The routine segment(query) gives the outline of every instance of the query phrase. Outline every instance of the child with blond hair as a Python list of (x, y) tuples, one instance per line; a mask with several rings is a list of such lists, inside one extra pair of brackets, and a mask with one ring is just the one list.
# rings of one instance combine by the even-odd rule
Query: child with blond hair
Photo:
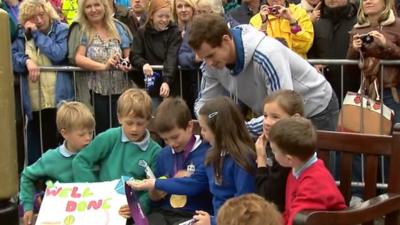
[[(154, 171), (156, 167), (156, 159), (161, 147), (150, 137), (150, 133), (147, 129), (152, 113), (152, 102), (150, 97), (144, 90), (138, 89), (127, 89), (119, 98), (117, 104), (117, 116), (121, 127), (111, 128), (100, 134), (73, 160), (73, 170), (75, 181), (80, 182), (91, 182), (108, 181), (121, 178), (121, 176), (125, 176), (132, 177), (136, 179), (146, 179), (145, 166), (147, 165)], [(147, 192), (137, 192), (142, 208), (146, 214), (150, 211), (150, 200)], [(100, 168), (97, 175), (92, 171), (98, 165)]]
[(23, 223), (26, 225), (31, 224), (33, 215), (33, 210), (35, 191), (35, 183), (41, 179), (45, 179), (53, 181), (66, 182), (73, 182), (72, 162), (77, 153), (83, 148), (91, 142), (93, 136), (93, 132), (95, 128), (95, 121), (93, 116), (89, 109), (83, 104), (79, 102), (63, 102), (57, 111), (56, 120), (57, 129), (64, 139), (64, 143), (55, 149), (51, 149), (46, 152), (33, 164), (24, 169), (21, 176), (20, 193), (20, 198), (24, 211)]

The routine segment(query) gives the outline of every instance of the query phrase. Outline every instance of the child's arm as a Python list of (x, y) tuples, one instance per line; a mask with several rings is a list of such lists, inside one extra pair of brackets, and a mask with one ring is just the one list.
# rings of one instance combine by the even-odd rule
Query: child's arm
[(255, 177), (251, 174), (235, 163), (234, 170), (234, 179), (236, 190), (235, 197), (243, 194), (250, 193), (254, 193), (255, 191)]
[(147, 190), (156, 189), (164, 191), (170, 194), (187, 195), (192, 196), (208, 190), (208, 180), (204, 165), (203, 165), (190, 177), (175, 178), (163, 179), (148, 179), (141, 181), (129, 181), (126, 183), (136, 190)]
[(93, 169), (95, 164), (103, 159), (108, 156), (109, 152), (113, 150), (113, 143), (116, 141), (112, 139), (113, 134), (110, 132), (117, 132), (121, 130), (117, 129), (119, 130), (107, 131), (98, 135), (92, 142), (92, 143), (87, 146), (78, 153), (74, 159), (72, 163), (73, 175), (75, 182), (94, 182), (98, 181), (98, 177), (94, 174)]
[(35, 188), (35, 184), (39, 179), (43, 177), (48, 176), (48, 172), (46, 166), (46, 160), (44, 159), (45, 155), (44, 155), (40, 159), (30, 166), (26, 167), (23, 171), (21, 176), (20, 191), (20, 200), (22, 203), (24, 210), (24, 212), (31, 211), (33, 208), (34, 202)]
[(208, 183), (208, 178), (205, 165), (204, 164), (199, 167), (191, 177), (174, 178), (164, 179), (159, 179), (155, 180), (155, 188), (166, 192), (170, 194), (174, 194), (183, 195), (193, 196), (209, 190)]

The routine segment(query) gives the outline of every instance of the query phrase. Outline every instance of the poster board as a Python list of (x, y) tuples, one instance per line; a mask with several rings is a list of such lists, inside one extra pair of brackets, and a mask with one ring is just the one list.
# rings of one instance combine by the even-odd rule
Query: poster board
[(118, 179), (113, 181), (93, 183), (55, 183), (53, 187), (46, 189), (39, 213), (36, 223), (36, 225), (126, 225), (126, 219), (119, 215), (118, 211), (121, 206), (127, 204), (126, 196), (117, 192), (115, 188), (118, 183)]

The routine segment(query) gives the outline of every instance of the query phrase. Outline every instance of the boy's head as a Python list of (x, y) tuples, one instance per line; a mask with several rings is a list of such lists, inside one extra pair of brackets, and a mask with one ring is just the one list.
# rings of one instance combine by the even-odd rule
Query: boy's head
[(265, 98), (264, 103), (264, 109), (263, 132), (264, 136), (268, 138), (271, 127), (278, 121), (285, 118), (293, 116), (304, 116), (304, 102), (302, 97), (296, 92), (292, 90), (280, 90), (269, 95)]
[(128, 89), (118, 98), (117, 107), (117, 112), (118, 120), (121, 125), (125, 135), (131, 141), (141, 141), (145, 136), (146, 130), (148, 123), (151, 118), (152, 110), (152, 103), (151, 98), (144, 90), (138, 89)]
[(238, 197), (232, 198), (228, 200), (223, 204), (218, 213), (217, 220), (217, 225), (279, 225), (283, 225), (283, 220), (281, 215), (273, 204), (268, 202), (263, 198), (255, 194), (246, 194)]
[(93, 116), (88, 107), (82, 103), (73, 101), (71, 102), (63, 102), (59, 108), (57, 112), (56, 121), (57, 128), (60, 133), (66, 141), (66, 146), (69, 151), (75, 152), (79, 150), (85, 146), (90, 143), (93, 135), (93, 131), (95, 127), (95, 120)]
[(269, 134), (269, 138), (271, 145), (272, 150), (278, 163), (286, 167), (296, 167), (295, 163), (298, 164), (297, 162), (301, 163), (306, 161), (315, 153), (317, 138), (316, 130), (310, 120), (300, 117), (289, 117), (281, 120), (275, 123), (272, 127)]
[(189, 34), (189, 43), (196, 53), (198, 57), (204, 59), (207, 64), (212, 67), (220, 69), (224, 68), (228, 64), (234, 64), (236, 61), (236, 54), (235, 45), (233, 40), (229, 29), (222, 15), (216, 14), (211, 14), (207, 13), (205, 14), (201, 14), (194, 17)]
[(185, 102), (182, 98), (175, 97), (171, 97), (164, 100), (158, 107), (156, 112), (154, 121), (154, 125), (157, 131), (163, 140), (177, 152), (183, 151), (185, 147), (188, 143), (193, 134), (192, 132), (193, 124), (190, 110)]

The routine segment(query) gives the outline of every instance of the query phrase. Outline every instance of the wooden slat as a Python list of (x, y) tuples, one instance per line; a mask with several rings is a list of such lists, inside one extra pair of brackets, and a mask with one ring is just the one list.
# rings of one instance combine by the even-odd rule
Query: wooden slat
[(340, 184), (339, 188), (343, 195), (347, 204), (350, 202), (351, 196), (351, 188), (352, 168), (352, 164), (353, 154), (344, 152), (340, 156)]
[(368, 155), (364, 154), (364, 170), (365, 178), (364, 199), (369, 199), (375, 196), (376, 196), (376, 188), (378, 168), (378, 163), (379, 157), (377, 156)]

